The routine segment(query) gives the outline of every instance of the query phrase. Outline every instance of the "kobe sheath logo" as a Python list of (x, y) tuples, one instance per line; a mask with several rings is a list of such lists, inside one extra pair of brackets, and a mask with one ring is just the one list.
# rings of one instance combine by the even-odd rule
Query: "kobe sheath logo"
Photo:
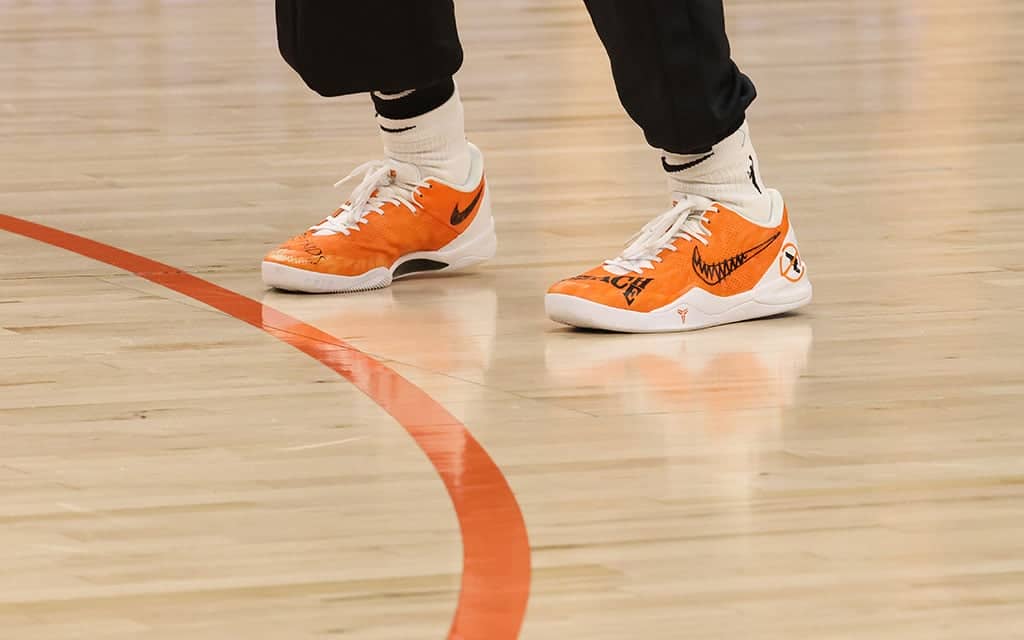
[(477, 207), (481, 199), (485, 187), (481, 185), (477, 192), (475, 197), (465, 209), (461, 210), (460, 211), (458, 203), (455, 204), (450, 220), (450, 224), (453, 226), (457, 226), (466, 220), (473, 212)]
[(778, 239), (780, 232), (776, 232), (771, 238), (747, 250), (719, 262), (713, 263), (707, 263), (702, 259), (698, 246), (693, 249), (692, 264), (694, 271), (698, 277), (710, 286), (714, 286), (719, 284), (750, 260), (764, 251)]

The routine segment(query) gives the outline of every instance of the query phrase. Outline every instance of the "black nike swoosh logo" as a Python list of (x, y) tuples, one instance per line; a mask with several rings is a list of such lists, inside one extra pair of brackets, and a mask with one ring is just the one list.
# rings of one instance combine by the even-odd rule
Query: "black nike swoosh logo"
[(394, 134), (406, 132), (416, 128), (415, 126), (411, 126), (407, 127), (394, 129), (386, 127), (379, 125), (380, 129), (385, 132)]
[(776, 232), (771, 238), (745, 251), (717, 263), (707, 263), (701, 258), (698, 247), (693, 248), (692, 265), (695, 273), (706, 283), (711, 286), (719, 284), (750, 260), (771, 246), (780, 237), (780, 232)]
[(673, 165), (668, 163), (665, 157), (662, 157), (662, 163), (663, 169), (667, 172), (673, 173), (683, 171), (694, 167), (706, 161), (715, 155), (713, 151), (712, 152), (694, 161), (679, 165)]
[(460, 210), (457, 202), (454, 208), (450, 219), (450, 223), (453, 227), (459, 225), (469, 217), (477, 207), (481, 199), (484, 189), (483, 184), (478, 190), (473, 200), (465, 209)]

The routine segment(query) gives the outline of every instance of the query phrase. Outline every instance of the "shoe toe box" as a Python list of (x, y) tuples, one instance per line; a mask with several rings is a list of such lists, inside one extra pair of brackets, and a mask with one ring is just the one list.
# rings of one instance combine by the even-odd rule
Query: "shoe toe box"
[(556, 283), (549, 288), (548, 295), (570, 296), (607, 307), (624, 310), (646, 312), (667, 302), (665, 292), (655, 284), (655, 279), (652, 273), (613, 273), (600, 266), (582, 274)]
[(373, 269), (390, 266), (392, 259), (386, 252), (374, 251), (348, 240), (345, 236), (337, 235), (318, 237), (309, 232), (291, 239), (267, 253), (262, 261), (325, 274), (345, 276), (360, 276)]
[(603, 305), (617, 307), (621, 306), (618, 299), (622, 297), (620, 289), (612, 281), (615, 276), (598, 268), (582, 274), (556, 282), (546, 291), (550, 295), (557, 295), (570, 296)]
[(567, 295), (579, 297), (590, 297), (587, 293), (594, 289), (592, 284), (580, 279), (581, 275), (576, 277), (569, 278), (559, 281), (550, 286), (547, 292), (549, 294), (554, 294)]
[(311, 234), (307, 233), (291, 239), (273, 249), (265, 255), (264, 261), (299, 268), (311, 269), (321, 265), (328, 260), (327, 254), (324, 249)]

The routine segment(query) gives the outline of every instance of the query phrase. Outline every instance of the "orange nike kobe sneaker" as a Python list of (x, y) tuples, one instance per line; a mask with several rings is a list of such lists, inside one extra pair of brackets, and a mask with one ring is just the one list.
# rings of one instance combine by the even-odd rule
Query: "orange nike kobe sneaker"
[(462, 269), (485, 261), (495, 255), (496, 241), (489, 194), (483, 172), (482, 154), (471, 144), (472, 165), (466, 185), (453, 185), (422, 174), (417, 166), (388, 159), (364, 164), (337, 185), (360, 175), (364, 177), (345, 204), (321, 222), (269, 252), (262, 262), (263, 283), (278, 289), (311, 293), (325, 293), (359, 291), (386, 287), (395, 279), (418, 273)]
[(573, 326), (635, 333), (683, 331), (778, 314), (807, 305), (812, 299), (812, 289), (781, 194), (770, 189), (772, 211), (769, 223), (758, 224), (712, 200), (686, 195), (672, 209), (647, 224), (620, 256), (576, 277), (564, 280), (551, 287), (544, 302), (550, 319)]

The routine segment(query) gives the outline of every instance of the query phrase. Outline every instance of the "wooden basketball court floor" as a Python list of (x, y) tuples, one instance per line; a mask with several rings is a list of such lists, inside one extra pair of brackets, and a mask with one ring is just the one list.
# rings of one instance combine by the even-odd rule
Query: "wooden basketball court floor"
[(331, 181), (380, 152), (366, 98), (323, 101), (305, 89), (277, 57), (271, 3), (0, 0), (0, 477), (0, 636), (14, 639), (445, 638), (527, 639), (970, 639), (1019, 637), (1024, 608), (1024, 224), (1022, 214), (1024, 7), (1015, 0), (729, 1), (734, 55), (761, 89), (749, 118), (768, 181), (787, 195), (817, 291), (813, 306), (787, 317), (680, 335), (626, 336), (571, 331), (545, 320), (541, 295), (548, 284), (616, 253), (632, 232), (666, 205), (657, 158), (619, 108), (599, 45), (577, 0), (491, 0), (459, 3), (468, 62), (459, 76), (472, 138), (487, 154), (501, 242), (497, 260), (469, 274), (401, 282), (389, 290), (348, 296), (304, 297), (265, 291), (257, 271), (262, 252), (338, 204)]

